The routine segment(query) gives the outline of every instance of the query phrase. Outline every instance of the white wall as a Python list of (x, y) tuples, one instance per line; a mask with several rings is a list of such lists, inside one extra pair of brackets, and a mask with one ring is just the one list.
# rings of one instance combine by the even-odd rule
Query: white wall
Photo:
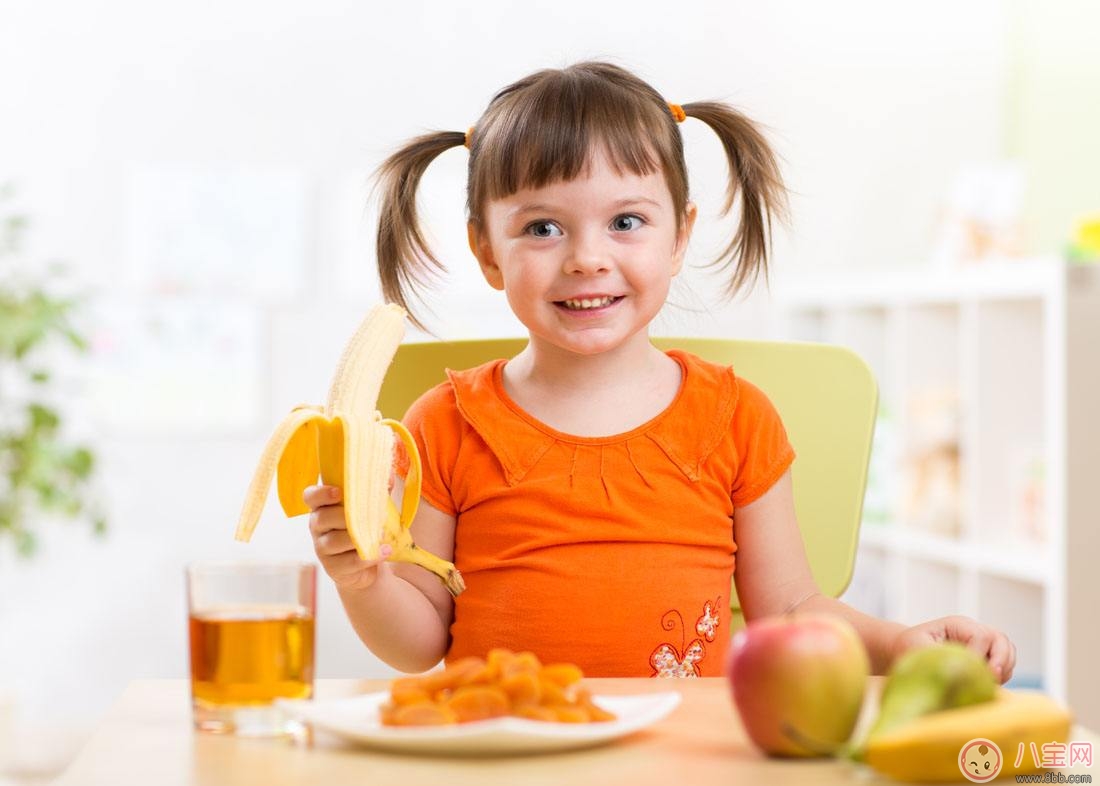
[[(96, 445), (111, 523), (107, 540), (93, 541), (78, 524), (50, 527), (38, 557), (25, 564), (0, 551), (0, 676), (18, 695), (25, 733), (37, 739), (47, 723), (67, 728), (76, 741), (132, 677), (186, 674), (182, 565), (193, 558), (313, 556), (303, 520), (285, 522), (271, 503), (251, 545), (233, 543), (232, 530), (246, 484), (269, 428), (292, 404), (322, 399), (341, 343), (377, 293), (370, 264), (372, 224), (364, 208), (367, 175), (389, 149), (424, 128), (466, 129), (498, 88), (533, 69), (606, 56), (642, 74), (673, 102), (725, 97), (768, 126), (794, 194), (792, 229), (777, 236), (776, 270), (918, 265), (928, 249), (945, 183), (964, 161), (997, 157), (1001, 146), (1006, 65), (1005, 12), (996, 0), (960, 4), (941, 0), (906, 6), (853, 0), (834, 4), (734, 2), (603, 4), (573, 0), (516, 4), (301, 2), (148, 3), (135, 0), (41, 3), (3, 1), (0, 31), (0, 181), (13, 180), (34, 223), (28, 265), (55, 257), (71, 261), (104, 309), (157, 303), (135, 276), (132, 256), (134, 175), (160, 167), (229, 172), (287, 172), (303, 182), (303, 281), (296, 295), (260, 304), (255, 314), (257, 383), (254, 412), (244, 426), (202, 430), (109, 428), (81, 392), (88, 367), (73, 367), (67, 409), (73, 435)], [(438, 302), (440, 335), (513, 334), (518, 329), (501, 302), (477, 280), (465, 243), (463, 205), (464, 150), (454, 150), (432, 165), (422, 200), (440, 254), (456, 273)], [(659, 327), (666, 333), (767, 335), (767, 297), (727, 306), (714, 304), (714, 281), (693, 273), (674, 297), (711, 313), (670, 312)], [(701, 219), (693, 247), (695, 262), (705, 262), (727, 235), (713, 220), (724, 189), (724, 160), (709, 133), (690, 121), (683, 126)], [(390, 673), (358, 645), (326, 583), (320, 613), (320, 676), (378, 676)], [(250, 305), (248, 292), (220, 291), (213, 298)], [(32, 739), (20, 755), (40, 756)]]
[(1100, 4), (1086, 0), (1060, 0), (1052, 3), (1039, 0), (1013, 0), (1010, 47), (1012, 67), (1009, 84), (1011, 97), (1006, 130), (1006, 153), (1022, 162), (1029, 185), (1026, 200), (1024, 235), (1030, 247), (1039, 249), (1062, 248), (1077, 219), (1100, 212), (1100, 150), (1096, 142), (1100, 119), (1100, 59), (1096, 55), (1096, 32), (1100, 27)]

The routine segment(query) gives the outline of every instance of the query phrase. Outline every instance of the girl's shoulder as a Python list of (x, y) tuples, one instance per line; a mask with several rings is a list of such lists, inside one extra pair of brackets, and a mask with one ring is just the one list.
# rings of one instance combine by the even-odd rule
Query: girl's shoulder
[(711, 362), (685, 350), (669, 349), (666, 354), (680, 362), (685, 371), (684, 393), (705, 397), (724, 399), (731, 412), (737, 408), (756, 411), (762, 409), (774, 409), (768, 396), (762, 389), (747, 379), (739, 375), (733, 365)]
[(495, 396), (494, 381), (496, 369), (504, 363), (505, 359), (496, 359), (468, 369), (457, 370), (445, 369), (446, 379), (422, 393), (410, 406), (403, 419), (409, 428), (426, 420), (437, 421), (460, 420), (464, 418), (463, 410), (475, 405), (478, 401), (485, 401)]

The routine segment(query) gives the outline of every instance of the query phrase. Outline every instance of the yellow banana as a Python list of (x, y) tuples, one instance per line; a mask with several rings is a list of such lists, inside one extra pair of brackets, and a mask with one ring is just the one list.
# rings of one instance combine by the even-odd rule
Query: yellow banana
[[(399, 422), (382, 418), (375, 408), (382, 381), (404, 334), (405, 311), (399, 305), (385, 304), (372, 309), (348, 343), (333, 378), (325, 407), (304, 405), (294, 408), (275, 430), (267, 442), (246, 495), (235, 538), (248, 542), (258, 522), (273, 478), (276, 474), (279, 501), (287, 517), (310, 512), (303, 499), (304, 489), (318, 482), (342, 487), (346, 528), (361, 559), (378, 560), (383, 542), (393, 547), (389, 560), (418, 564), (438, 576), (453, 596), (464, 590), (463, 578), (453, 564), (415, 546), (409, 530), (420, 500), (421, 462), (414, 440)], [(389, 486), (395, 433), (401, 437), (411, 462), (399, 512), (390, 497)]]
[[(989, 701), (929, 713), (869, 738), (864, 751), (864, 761), (874, 769), (890, 777), (905, 781), (961, 781), (960, 756), (967, 742), (979, 738), (991, 741), (999, 748), (1001, 757), (999, 777), (1037, 772), (1040, 768), (1033, 757), (1031, 743), (1035, 743), (1042, 763), (1042, 745), (1052, 742), (1068, 743), (1072, 718), (1069, 711), (1043, 693), (1032, 691), (1014, 691), (998, 687), (995, 697)], [(1019, 767), (1015, 764), (1022, 742), (1024, 754)]]

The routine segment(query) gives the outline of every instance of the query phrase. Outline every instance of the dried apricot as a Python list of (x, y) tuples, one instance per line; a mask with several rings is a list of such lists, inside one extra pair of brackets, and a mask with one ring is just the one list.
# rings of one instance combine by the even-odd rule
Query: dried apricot
[(502, 647), (489, 650), (487, 658), (467, 657), (449, 664), (446, 668), (416, 677), (401, 677), (392, 682), (390, 701), (380, 708), (382, 724), (407, 726), (463, 723), (510, 715), (547, 722), (582, 723), (613, 720), (616, 716), (594, 704), (588, 691), (579, 686), (584, 674), (579, 667), (570, 663), (557, 663), (544, 666), (533, 652), (513, 652)]
[(539, 703), (542, 696), (540, 682), (537, 676), (531, 673), (519, 673), (503, 678), (500, 682), (500, 686), (508, 696), (513, 708), (530, 705), (535, 705)]
[(557, 716), (553, 708), (536, 705), (528, 705), (519, 708), (515, 714), (519, 717), (534, 720), (548, 722), (557, 722)]
[(460, 723), (499, 717), (509, 714), (510, 706), (508, 696), (498, 687), (471, 685), (458, 688), (447, 700), (444, 705), (454, 712)]
[(541, 677), (546, 679), (564, 688), (579, 682), (583, 678), (583, 674), (579, 667), (573, 664), (565, 663), (550, 664), (552, 665), (543, 666), (539, 673)]
[(552, 711), (555, 713), (557, 722), (570, 723), (587, 723), (590, 719), (589, 714), (585, 708), (572, 705), (553, 706)]
[(393, 710), (389, 720), (382, 719), (388, 725), (403, 726), (448, 725), (460, 722), (457, 714), (447, 706), (431, 703), (422, 703), (397, 707)]

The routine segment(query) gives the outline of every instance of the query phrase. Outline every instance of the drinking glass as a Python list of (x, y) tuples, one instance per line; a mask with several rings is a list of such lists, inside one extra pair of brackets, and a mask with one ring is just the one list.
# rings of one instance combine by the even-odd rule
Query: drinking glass
[(297, 562), (198, 562), (186, 567), (189, 631), (191, 692), (195, 728), (202, 731), (250, 736), (271, 736), (297, 733), (301, 726), (273, 704), (277, 698), (306, 699), (313, 696), (316, 593), (316, 570), (313, 564)]

